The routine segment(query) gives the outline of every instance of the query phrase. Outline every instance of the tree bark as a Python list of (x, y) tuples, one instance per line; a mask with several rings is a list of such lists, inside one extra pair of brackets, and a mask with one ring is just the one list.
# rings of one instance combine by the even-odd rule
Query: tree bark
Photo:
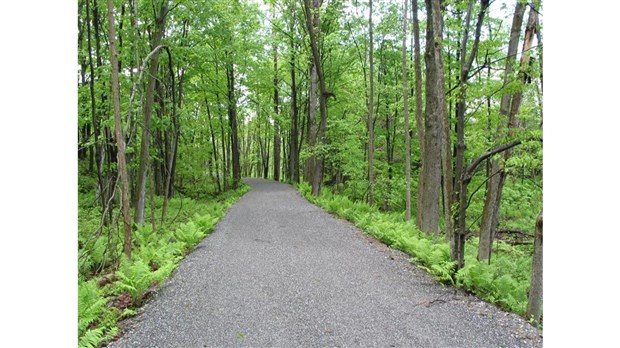
[[(477, 167), (485, 160), (496, 154), (507, 151), (516, 146), (521, 144), (522, 140), (518, 140), (511, 143), (500, 146), (481, 155), (473, 161), (470, 165), (463, 169), (460, 177), (461, 187), (460, 186), (461, 191), (459, 194), (458, 222), (459, 230), (455, 237), (455, 241), (451, 243), (452, 259), (457, 261), (457, 269), (463, 268), (464, 262), (464, 250), (466, 230), (466, 211), (469, 205), (468, 194), (468, 186)], [(492, 167), (489, 180), (493, 180), (498, 172)], [(486, 243), (482, 239), (481, 237), (480, 243)]]
[(533, 319), (536, 324), (540, 323), (542, 311), (543, 291), (543, 214), (542, 210), (536, 221), (534, 248), (534, 253), (532, 263), (531, 280), (526, 314), (526, 318)]
[[(227, 155), (227, 151), (228, 147), (226, 142), (227, 138), (226, 133), (224, 127), (225, 123), (223, 119), (223, 112), (221, 100), (220, 95), (217, 88), (215, 92), (216, 98), (216, 103), (218, 106), (218, 115), (220, 127), (221, 146), (223, 163), (222, 167), (223, 173), (223, 186), (224, 190), (228, 190), (228, 170), (230, 159)], [(216, 75), (215, 76), (215, 85), (219, 87), (219, 64), (216, 63), (215, 66)]]
[(172, 114), (172, 119), (174, 128), (174, 132), (172, 142), (172, 146), (168, 160), (166, 182), (165, 189), (166, 187), (162, 209), (162, 226), (165, 222), (169, 198), (172, 196), (172, 187), (174, 175), (174, 169), (176, 161), (178, 144), (178, 140), (180, 133), (180, 125), (176, 109), (176, 102), (175, 80), (174, 76), (172, 56), (168, 47), (165, 47), (168, 57), (169, 72), (171, 76), (172, 98), (172, 103), (173, 107)]
[(465, 215), (467, 207), (463, 205), (465, 201), (467, 193), (467, 185), (470, 181), (464, 182), (462, 174), (464, 169), (465, 137), (466, 96), (469, 73), (478, 51), (480, 36), (485, 13), (489, 5), (489, 0), (482, 0), (480, 10), (478, 14), (472, 49), (469, 56), (467, 56), (467, 50), (469, 31), (469, 27), (474, 1), (470, 0), (468, 6), (465, 22), (465, 27), (461, 42), (459, 84), (458, 98), (456, 102), (457, 123), (456, 170), (456, 185), (453, 200), (459, 203), (458, 214), (455, 220), (458, 227), (457, 232), (452, 235), (446, 235), (451, 245), (451, 255), (453, 260), (457, 261), (457, 267), (460, 268), (464, 265), (464, 250), (465, 246), (466, 222)]
[[(504, 164), (495, 159), (491, 163), (491, 168), (497, 168), (499, 171), (498, 177), (494, 180), (489, 180), (488, 183), (480, 230), (480, 239), (486, 242), (479, 244), (478, 261), (490, 260), (493, 240), (499, 221), (499, 216), (500, 206), (505, 177)], [(504, 87), (511, 81), (517, 53), (522, 24), (525, 11), (527, 4), (519, 3), (519, 1), (516, 5), (512, 24), (505, 69), (504, 80)], [(515, 126), (516, 111), (513, 115), (511, 111), (511, 102), (513, 98), (512, 94), (508, 93), (503, 93), (500, 105), (500, 115), (507, 118), (509, 138), (512, 134), (511, 126)], [(510, 156), (510, 151), (504, 154), (504, 160)], [(498, 134), (502, 134), (503, 128), (498, 129)], [(529, 56), (525, 51), (522, 56)], [(490, 173), (496, 173), (493, 169)]]
[[(415, 84), (414, 95), (415, 93), (415, 104), (416, 122), (417, 134), (420, 150), (421, 169), (419, 173), (423, 173), (424, 159), (424, 155), (425, 151), (424, 146), (425, 142), (424, 123), (422, 107), (422, 76), (421, 69), (420, 46), (420, 33), (418, 15), (418, 5), (417, 0), (411, 0), (412, 4), (413, 29), (414, 45), (414, 62)], [(423, 187), (424, 185), (423, 176), (419, 174), (418, 179), (417, 204), (416, 224), (419, 228), (421, 226), (422, 216)], [(409, 213), (405, 215), (410, 218), (411, 214), (410, 192), (409, 195)], [(410, 150), (407, 151), (410, 155)]]
[[(374, 175), (373, 171), (374, 149), (374, 114), (373, 116), (374, 108), (374, 75), (373, 52), (373, 27), (372, 16), (373, 12), (372, 7), (372, 0), (369, 0), (369, 20), (368, 22), (369, 42), (369, 100), (367, 125), (368, 131), (368, 203), (371, 207), (374, 202), (373, 195)], [(405, 10), (405, 18), (406, 16), (406, 8)]]
[(278, 84), (277, 61), (277, 48), (275, 45), (273, 50), (274, 58), (273, 56), (274, 66), (274, 81), (273, 79), (274, 87), (274, 149), (273, 176), (275, 181), (280, 181), (280, 176), (281, 158), (280, 154), (281, 150), (281, 141), (279, 124), (279, 105)]
[[(91, 115), (93, 126), (93, 131), (95, 142), (95, 162), (97, 173), (97, 180), (103, 212), (105, 209), (107, 199), (105, 193), (105, 187), (103, 179), (101, 164), (102, 158), (102, 152), (99, 144), (100, 128), (96, 110), (96, 105), (94, 81), (95, 77), (92, 53), (91, 33), (90, 16), (90, 11), (89, 6), (90, 0), (86, 0), (86, 11), (87, 33), (88, 52), (89, 60), (89, 69), (90, 75), (89, 82), (91, 105)], [(106, 221), (104, 216), (104, 222)]]
[[(151, 122), (153, 106), (155, 84), (159, 63), (159, 58), (160, 50), (157, 50), (153, 55), (149, 65), (149, 78), (147, 86), (144, 108), (142, 135), (140, 154), (140, 162), (137, 179), (137, 187), (135, 207), (135, 223), (139, 225), (143, 225), (144, 221), (145, 195), (146, 191), (147, 173), (149, 162), (149, 152), (151, 132)], [(151, 46), (153, 49), (159, 46), (163, 37), (165, 28), (165, 22), (168, 11), (168, 0), (164, 0), (155, 18), (155, 29), (152, 37)]]
[[(444, 93), (440, 94), (438, 87), (443, 91), (443, 83), (439, 83), (439, 80), (443, 81), (443, 70), (439, 71), (440, 60), (437, 56), (441, 51), (441, 23), (436, 20), (441, 17), (441, 13), (433, 14), (434, 9), (439, 7), (438, 0), (426, 0), (427, 15), (426, 52), (425, 56), (426, 64), (426, 105), (425, 136), (422, 176), (423, 183), (421, 204), (418, 209), (420, 224), (419, 228), (423, 231), (434, 235), (438, 234), (440, 210), (440, 204), (442, 153), (442, 122), (445, 106), (441, 106)], [(436, 28), (440, 29), (439, 33), (435, 33)]]
[[(310, 67), (310, 83), (308, 107), (307, 130), (307, 145), (312, 152), (316, 143), (317, 128), (316, 121), (318, 78), (315, 64), (313, 60)], [(306, 159), (304, 169), (304, 177), (309, 184), (313, 183), (313, 179), (316, 160), (316, 156), (313, 154)]]
[(117, 152), (118, 170), (121, 177), (122, 190), (121, 191), (124, 228), (124, 252), (130, 260), (132, 248), (131, 243), (131, 220), (129, 208), (129, 199), (128, 195), (129, 189), (127, 170), (125, 158), (125, 139), (123, 133), (122, 122), (120, 112), (120, 100), (117, 56), (115, 42), (116, 37), (113, 10), (114, 8), (112, 0), (107, 1), (109, 25), (109, 47), (111, 56), (112, 74), (112, 87), (114, 111), (115, 131), (117, 147)]
[(207, 113), (210, 133), (212, 146), (212, 150), (214, 158), (215, 167), (216, 173), (216, 177), (215, 177), (218, 193), (222, 192), (222, 188), (220, 182), (219, 176), (220, 174), (218, 160), (218, 153), (215, 136), (213, 129), (211, 113), (208, 100), (205, 92), (205, 104), (207, 109)]
[(241, 179), (240, 164), (240, 156), (238, 140), (237, 121), (236, 105), (234, 71), (234, 65), (232, 61), (229, 61), (226, 67), (227, 77), (228, 103), (228, 115), (231, 134), (231, 143), (232, 161), (233, 183), (232, 185), (233, 189), (237, 189)]
[[(298, 135), (299, 129), (298, 120), (297, 91), (295, 65), (295, 56), (294, 43), (291, 36), (291, 55), (290, 62), (291, 68), (290, 72), (291, 76), (291, 113), (292, 121), (290, 137), (289, 156), (290, 160), (289, 165), (289, 171), (291, 176), (291, 180), (294, 184), (299, 182), (299, 154)], [(291, 32), (293, 27), (291, 23)]]
[[(324, 75), (321, 62), (321, 58), (318, 46), (318, 32), (320, 32), (319, 13), (320, 4), (319, 0), (315, 0), (313, 5), (314, 11), (315, 24), (312, 23), (310, 5), (309, 0), (304, 0), (306, 23), (310, 38), (311, 48), (313, 61), (315, 66), (319, 82), (319, 107), (321, 119), (317, 135), (317, 142), (321, 145), (325, 145), (325, 137), (327, 112), (326, 108), (327, 96)], [(312, 183), (312, 193), (315, 197), (319, 195), (323, 172), (323, 155), (316, 158), (314, 166), (314, 171)]]
[(403, 34), (401, 51), (402, 69), (403, 100), (404, 106), (403, 110), (404, 114), (405, 140), (405, 165), (406, 187), (406, 203), (405, 220), (408, 221), (411, 219), (411, 145), (408, 97), (409, 91), (407, 79), (407, 68), (406, 45), (407, 21), (407, 0), (403, 0), (404, 4), (403, 17)]

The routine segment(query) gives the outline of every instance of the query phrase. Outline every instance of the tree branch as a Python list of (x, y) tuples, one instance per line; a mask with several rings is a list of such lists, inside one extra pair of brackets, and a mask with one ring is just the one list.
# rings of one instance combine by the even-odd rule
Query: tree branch
[[(512, 148), (518, 145), (522, 144), (522, 140), (518, 140), (511, 143), (502, 145), (480, 156), (471, 163), (466, 169), (463, 174), (463, 181), (469, 181), (473, 173), (482, 161), (496, 154), (503, 152)], [(539, 140), (542, 141), (542, 139)]]

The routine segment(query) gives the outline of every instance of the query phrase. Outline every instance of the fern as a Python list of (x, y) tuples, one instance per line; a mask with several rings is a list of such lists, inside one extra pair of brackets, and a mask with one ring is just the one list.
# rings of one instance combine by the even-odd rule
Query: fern
[(89, 330), (82, 336), (79, 338), (78, 345), (79, 348), (95, 348), (99, 346), (99, 344), (103, 342), (104, 338), (104, 328), (96, 328), (98, 329)]
[(153, 277), (149, 265), (139, 258), (134, 258), (134, 261), (129, 261), (124, 255), (120, 268), (116, 273), (119, 279), (117, 285), (119, 289), (128, 292), (131, 297), (134, 304), (139, 305), (141, 302), (142, 296), (151, 283)]
[(86, 330), (91, 324), (100, 319), (100, 317), (108, 310), (105, 306), (106, 300), (103, 296), (95, 280), (94, 279), (87, 282), (78, 282), (78, 335), (82, 336)]
[(215, 212), (211, 212), (211, 213), (201, 216), (197, 214), (194, 217), (193, 221), (200, 230), (204, 233), (210, 233), (219, 219), (219, 214)]
[(189, 249), (199, 242), (206, 235), (199, 230), (194, 222), (191, 221), (182, 225), (175, 231), (174, 235), (176, 239), (184, 244), (186, 249)]

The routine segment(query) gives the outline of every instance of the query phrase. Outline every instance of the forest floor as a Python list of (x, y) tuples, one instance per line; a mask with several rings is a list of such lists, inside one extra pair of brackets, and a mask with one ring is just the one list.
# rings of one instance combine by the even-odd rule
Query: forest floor
[(212, 234), (206, 238), (183, 260), (170, 278), (136, 316), (122, 323), (123, 337), (108, 346), (115, 347), (320, 347), (355, 347), (370, 346), (393, 347), (542, 347), (542, 333), (517, 315), (503, 311), (475, 297), (436, 282), (425, 272), (411, 264), (406, 254), (389, 248), (345, 221), (334, 217), (306, 201), (290, 185), (259, 179), (244, 179), (253, 188), (233, 206), (219, 223)]

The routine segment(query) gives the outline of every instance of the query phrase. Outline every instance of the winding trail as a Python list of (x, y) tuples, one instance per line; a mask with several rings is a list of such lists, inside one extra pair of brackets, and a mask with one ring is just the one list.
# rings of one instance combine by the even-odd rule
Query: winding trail
[(307, 201), (288, 185), (259, 179), (245, 179), (253, 189), (231, 208), (212, 234), (184, 259), (172, 276), (136, 316), (125, 323), (124, 336), (109, 346), (116, 347), (453, 347), (542, 347), (542, 334), (516, 315), (504, 312), (489, 304), (437, 283), (427, 274), (409, 263), (407, 255), (389, 248), (360, 231), (348, 222), (335, 218)]

